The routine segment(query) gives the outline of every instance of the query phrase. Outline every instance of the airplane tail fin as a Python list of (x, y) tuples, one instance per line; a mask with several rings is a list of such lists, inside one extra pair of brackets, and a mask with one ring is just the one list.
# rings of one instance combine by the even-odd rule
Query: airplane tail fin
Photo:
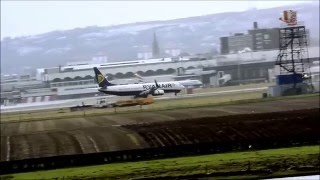
[(115, 85), (111, 83), (103, 76), (103, 74), (97, 69), (99, 68), (95, 67), (93, 68), (95, 73), (95, 77), (99, 86), (99, 87), (103, 87)]

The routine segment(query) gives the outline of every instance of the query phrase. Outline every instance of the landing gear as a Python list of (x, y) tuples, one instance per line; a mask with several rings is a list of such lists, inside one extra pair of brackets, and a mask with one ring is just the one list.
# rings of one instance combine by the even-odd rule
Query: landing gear
[(175, 96), (177, 96), (177, 93), (175, 93)]

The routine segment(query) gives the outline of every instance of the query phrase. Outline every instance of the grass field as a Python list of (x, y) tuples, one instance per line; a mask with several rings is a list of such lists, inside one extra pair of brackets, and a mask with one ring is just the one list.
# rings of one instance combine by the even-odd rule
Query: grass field
[[(189, 108), (204, 106), (210, 106), (219, 104), (223, 103), (228, 104), (244, 103), (246, 100), (251, 101), (262, 100), (262, 93), (266, 92), (266, 90), (260, 90), (253, 92), (237, 92), (229, 94), (213, 95), (203, 96), (199, 97), (177, 98), (168, 99), (160, 100), (155, 100), (155, 103), (148, 105), (140, 107), (141, 106), (123, 107), (117, 108), (89, 109), (82, 111), (71, 112), (69, 108), (52, 109), (42, 110), (38, 110), (26, 112), (1, 113), (1, 122), (16, 121), (43, 120), (50, 119), (58, 119), (72, 117), (79, 117), (101, 115), (125, 113), (138, 112), (142, 110), (147, 111), (155, 111), (172, 109)], [(200, 93), (217, 92), (221, 91), (238, 90), (252, 88), (257, 88), (266, 87), (272, 85), (272, 83), (261, 83), (257, 84), (250, 84), (235, 86), (231, 86), (212, 88), (203, 88), (195, 89), (194, 92), (195, 94)], [(282, 98), (298, 98), (302, 96), (293, 96), (291, 97), (279, 97)], [(302, 95), (306, 97), (311, 96), (319, 95), (317, 94), (313, 94), (309, 95)], [(280, 99), (278, 98), (268, 98), (267, 100)], [(180, 93), (184, 94), (185, 92)]]
[[(250, 169), (252, 172), (258, 170), (271, 170), (273, 175), (284, 175), (288, 174), (293, 175), (300, 172), (295, 170), (297, 169), (305, 167), (313, 167), (316, 174), (319, 164), (319, 146), (305, 146), (303, 147), (298, 147), (277, 149), (254, 151), (228, 153), (220, 154), (185, 157), (146, 161), (136, 162), (118, 163), (102, 165), (74, 168), (70, 168), (54, 170), (15, 174), (5, 176), (17, 179), (85, 179), (89, 178), (116, 179), (129, 179), (152, 177), (173, 177), (189, 175), (200, 175), (221, 172), (226, 172), (224, 173), (239, 171), (248, 170), (250, 163)], [(263, 176), (258, 174), (254, 175), (251, 174), (250, 177), (256, 177)]]
[[(216, 104), (224, 102), (230, 102), (240, 100), (257, 99), (261, 99), (263, 90), (256, 92), (248, 92), (229, 94), (214, 96), (193, 97), (187, 98), (173, 99), (159, 100), (155, 100), (155, 103), (148, 105), (142, 107), (143, 110), (153, 111), (169, 109), (177, 108), (194, 107), (208, 105)], [(134, 106), (130, 107), (112, 108), (94, 109), (90, 109), (83, 111), (70, 112), (69, 108), (58, 109), (52, 110), (43, 110), (30, 112), (12, 113), (1, 113), (1, 122), (9, 121), (32, 120), (40, 120), (50, 118), (64, 118), (68, 116), (73, 117), (78, 117), (95, 115), (110, 114), (128, 112), (133, 112), (141, 110), (139, 106)]]
[(237, 104), (254, 102), (263, 101), (269, 101), (281, 99), (304, 98), (311, 98), (318, 97), (318, 94), (311, 94), (292, 96), (281, 97), (269, 98), (262, 99), (262, 94), (264, 90), (253, 92), (242, 92), (230, 94), (224, 94), (216, 96), (208, 96), (174, 99), (156, 100), (153, 104), (142, 106), (143, 107), (137, 106), (112, 108), (94, 109), (87, 109), (89, 110), (71, 112), (69, 108), (65, 108), (56, 110), (41, 110), (32, 112), (16, 113), (1, 113), (1, 121), (2, 123), (6, 122), (38, 120), (57, 119), (94, 116), (100, 115), (130, 113), (140, 112), (143, 111), (145, 112), (174, 109), (193, 108), (207, 106), (223, 105), (230, 104)]

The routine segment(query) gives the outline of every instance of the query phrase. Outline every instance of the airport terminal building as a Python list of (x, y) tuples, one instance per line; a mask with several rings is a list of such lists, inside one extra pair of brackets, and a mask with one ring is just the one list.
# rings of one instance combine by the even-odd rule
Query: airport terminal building
[[(274, 81), (274, 71), (275, 63), (278, 54), (278, 50), (270, 50), (268, 51), (246, 52), (242, 53), (222, 55), (211, 57), (202, 55), (185, 57), (163, 58), (117, 62), (94, 64), (92, 62), (70, 63), (64, 66), (38, 69), (36, 77), (14, 75), (1, 77), (1, 104), (24, 102), (39, 102), (73, 98), (89, 97), (101, 95), (95, 88), (97, 87), (94, 76), (93, 67), (97, 67), (108, 79), (117, 84), (138, 83), (139, 79), (135, 77), (136, 73), (143, 77), (144, 81), (149, 82), (153, 82), (155, 78), (158, 82), (167, 81), (191, 79), (195, 79), (199, 80), (203, 83), (203, 87), (214, 87), (241, 84), (265, 82), (270, 82)], [(309, 62), (319, 61), (319, 47), (309, 47)]]

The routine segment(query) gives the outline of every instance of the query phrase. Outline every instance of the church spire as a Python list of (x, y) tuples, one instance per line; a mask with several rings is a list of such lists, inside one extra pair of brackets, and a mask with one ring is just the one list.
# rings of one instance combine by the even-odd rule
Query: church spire
[(154, 31), (153, 37), (152, 50), (152, 54), (153, 58), (159, 58), (160, 54), (160, 51), (156, 35), (156, 34)]

